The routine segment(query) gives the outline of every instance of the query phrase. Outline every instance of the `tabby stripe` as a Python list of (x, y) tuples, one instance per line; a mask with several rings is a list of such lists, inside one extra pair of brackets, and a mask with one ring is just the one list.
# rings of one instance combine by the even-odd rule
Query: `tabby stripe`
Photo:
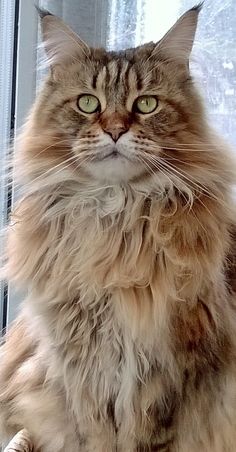
[(138, 91), (142, 90), (143, 86), (143, 80), (140, 73), (136, 72), (137, 80), (137, 87)]
[(105, 76), (105, 86), (108, 86), (109, 85), (110, 77), (110, 76), (107, 66), (105, 66), (106, 75)]
[(123, 67), (123, 65), (120, 59), (119, 61), (118, 59), (117, 64), (117, 72), (116, 77), (114, 81), (114, 87), (117, 88), (117, 86), (119, 83), (120, 79), (121, 71)]
[(128, 63), (123, 76), (126, 83), (129, 78), (129, 73), (131, 66), (132, 66), (130, 62), (126, 62)]
[(96, 75), (93, 75), (92, 84), (92, 88), (95, 89), (97, 88), (97, 82), (98, 74), (94, 74)]

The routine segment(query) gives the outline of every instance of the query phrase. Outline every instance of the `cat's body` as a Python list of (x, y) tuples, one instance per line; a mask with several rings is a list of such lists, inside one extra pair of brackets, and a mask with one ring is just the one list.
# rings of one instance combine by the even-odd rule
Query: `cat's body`
[[(172, 82), (173, 70), (170, 60), (157, 63), (161, 104), (160, 111), (155, 118), (149, 114), (144, 118), (125, 114), (119, 106), (123, 96), (130, 98), (134, 84), (134, 100), (141, 91), (153, 94), (155, 87), (150, 85), (150, 69), (141, 81), (135, 71), (153, 63), (151, 56), (156, 46), (149, 46), (118, 55), (97, 51), (91, 56), (96, 72), (91, 81), (103, 108), (103, 84), (106, 79), (106, 103), (115, 102), (119, 107), (99, 116), (99, 124), (95, 120), (89, 125), (71, 106), (78, 82), (73, 63), (70, 76), (63, 76), (57, 65), (34, 109), (20, 145), (18, 171), (25, 184), (26, 194), (16, 209), (9, 234), (7, 275), (30, 290), (19, 318), (11, 330), (1, 353), (0, 388), (0, 428), (9, 437), (22, 428), (28, 429), (37, 450), (44, 452), (146, 452), (150, 451), (181, 452), (234, 452), (236, 445), (236, 326), (234, 211), (231, 190), (234, 178), (230, 157), (206, 126), (201, 104), (190, 79), (186, 79), (186, 68), (180, 61), (176, 78)], [(108, 133), (117, 142), (115, 154), (93, 163), (86, 156)], [(195, 29), (197, 9), (193, 9), (181, 20)], [(80, 168), (71, 153), (72, 144), (86, 158)], [(157, 170), (157, 160), (149, 156), (147, 165), (141, 165), (149, 152), (155, 151), (164, 159)], [(138, 162), (129, 163), (133, 152), (140, 153), (142, 147), (144, 153)], [(88, 93), (89, 71), (81, 86)], [(116, 153), (132, 151), (127, 161)], [(70, 90), (69, 101), (62, 101), (65, 89)], [(75, 121), (82, 133), (76, 142)], [(107, 133), (100, 139), (99, 126)], [(172, 98), (166, 101), (164, 87)], [(108, 144), (101, 143), (103, 153)], [(46, 16), (55, 25), (56, 19)]]

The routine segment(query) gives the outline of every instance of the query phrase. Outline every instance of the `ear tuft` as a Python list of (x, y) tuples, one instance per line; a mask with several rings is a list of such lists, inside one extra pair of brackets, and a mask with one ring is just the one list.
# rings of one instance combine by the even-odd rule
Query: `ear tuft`
[(204, 4), (204, 1), (200, 2), (199, 4), (197, 4), (190, 9), (189, 11), (190, 11), (192, 10), (197, 12), (198, 13), (200, 12)]
[(58, 17), (52, 14), (48, 11), (40, 8), (37, 8), (41, 21), (42, 40), (47, 57), (48, 64), (52, 67), (57, 66), (65, 66), (71, 63), (80, 61), (89, 58), (90, 50), (89, 46), (79, 38), (77, 34)]
[(35, 7), (39, 15), (40, 19), (44, 19), (44, 17), (49, 16), (47, 15), (52, 16), (53, 16), (53, 14), (49, 12), (49, 11), (39, 7), (38, 5), (35, 5)]
[(156, 45), (152, 54), (153, 56), (157, 56), (167, 61), (174, 61), (178, 62), (189, 65), (188, 64), (194, 41), (198, 20), (198, 16), (200, 12), (203, 5), (203, 1), (183, 14), (177, 21), (173, 26)]

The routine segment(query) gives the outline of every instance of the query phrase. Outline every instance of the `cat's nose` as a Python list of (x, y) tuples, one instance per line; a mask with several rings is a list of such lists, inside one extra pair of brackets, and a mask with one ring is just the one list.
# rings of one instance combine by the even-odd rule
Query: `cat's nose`
[(119, 139), (121, 135), (127, 132), (129, 128), (129, 125), (127, 120), (116, 113), (114, 113), (107, 117), (102, 119), (102, 127), (105, 133), (109, 134), (111, 137), (115, 142)]
[(128, 128), (124, 126), (125, 127), (118, 127), (104, 128), (104, 131), (111, 136), (114, 141), (116, 142), (120, 137), (120, 136), (126, 132), (127, 132)]

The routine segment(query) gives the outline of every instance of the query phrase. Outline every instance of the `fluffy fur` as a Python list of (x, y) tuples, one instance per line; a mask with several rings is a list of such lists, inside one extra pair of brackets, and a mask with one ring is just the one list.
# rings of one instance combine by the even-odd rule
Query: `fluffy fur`
[[(18, 318), (10, 330), (1, 351), (0, 390), (0, 419), (1, 435), (10, 437), (23, 427), (30, 433), (36, 449), (45, 452), (93, 452), (138, 452), (157, 451), (180, 452), (234, 452), (236, 440), (236, 334), (234, 208), (232, 189), (234, 182), (234, 163), (226, 147), (212, 133), (207, 124), (201, 101), (189, 73), (188, 64), (199, 12), (197, 6), (185, 14), (160, 42), (117, 53), (89, 48), (56, 17), (41, 12), (44, 39), (51, 70), (18, 144), (15, 162), (15, 176), (23, 187), (22, 196), (14, 210), (8, 235), (6, 276), (28, 292)], [(153, 114), (141, 115), (133, 110), (135, 98), (144, 94), (158, 96), (159, 104)], [(94, 94), (101, 102), (101, 111), (90, 115), (78, 112), (77, 97), (83, 93)], [(116, 144), (112, 138), (114, 133), (121, 135)]]

